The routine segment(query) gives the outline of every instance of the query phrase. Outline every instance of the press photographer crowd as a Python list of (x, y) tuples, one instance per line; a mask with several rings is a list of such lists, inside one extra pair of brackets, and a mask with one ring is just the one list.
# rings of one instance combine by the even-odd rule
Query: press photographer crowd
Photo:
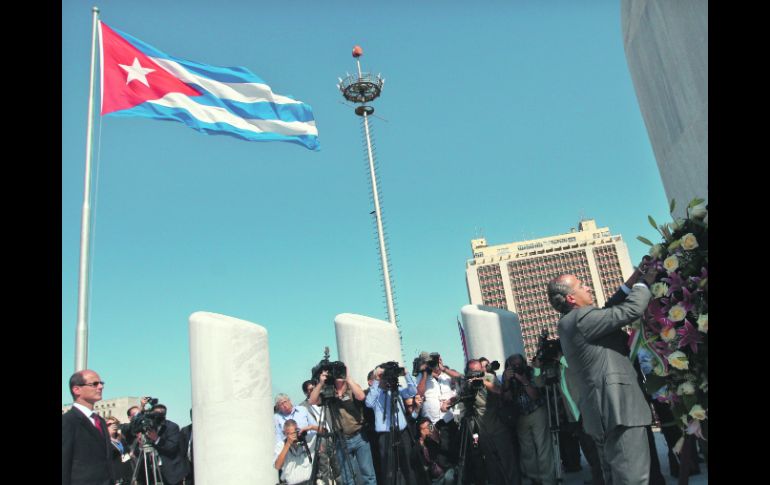
[[(408, 370), (395, 362), (385, 362), (370, 371), (363, 387), (351, 377), (344, 362), (330, 361), (328, 350), (300, 387), (307, 399), (295, 405), (286, 394), (276, 395), (274, 412), (276, 482), (283, 484), (405, 485), (530, 484), (552, 485), (562, 481), (563, 474), (580, 470), (581, 451), (590, 467), (592, 484), (665, 484), (654, 442), (651, 405), (662, 424), (673, 421), (670, 409), (646, 395), (639, 360), (629, 361), (628, 335), (621, 329), (639, 317), (649, 301), (653, 269), (647, 270), (643, 263), (601, 310), (594, 306), (592, 291), (573, 275), (562, 275), (548, 283), (549, 302), (563, 315), (558, 324), (559, 339), (550, 339), (543, 331), (536, 353), (529, 363), (521, 353), (508, 356), (503, 365), (480, 356), (469, 359), (463, 369), (449, 367), (438, 352), (421, 352)], [(111, 416), (106, 422), (93, 411), (93, 404), (100, 400), (104, 384), (97, 373), (88, 370), (75, 373), (69, 381), (74, 407), (62, 416), (62, 484), (193, 484), (192, 424), (182, 429), (165, 418), (166, 407), (148, 396), (128, 411), (125, 424)], [(661, 428), (669, 447), (669, 471), (677, 477), (679, 462), (672, 450), (682, 434), (677, 425)], [(691, 475), (699, 472), (697, 463), (687, 463)]]

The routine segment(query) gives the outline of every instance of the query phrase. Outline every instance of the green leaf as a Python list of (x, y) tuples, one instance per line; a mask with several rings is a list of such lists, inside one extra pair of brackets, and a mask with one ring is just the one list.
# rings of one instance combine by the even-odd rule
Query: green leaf
[(651, 215), (648, 215), (648, 220), (649, 222), (655, 230), (658, 230), (658, 226), (656, 222)]
[(647, 388), (648, 393), (652, 395), (657, 391), (663, 386), (667, 384), (666, 378), (653, 373), (648, 374), (650, 375), (645, 376), (646, 380), (645, 384)]
[(675, 200), (673, 197), (670, 202), (670, 213), (674, 214), (673, 213), (675, 208)]
[(684, 395), (683, 397), (683, 401), (684, 405), (688, 412), (689, 414), (689, 410), (691, 410), (694, 405), (697, 404), (697, 399), (695, 395)]
[(688, 208), (688, 209), (691, 208), (695, 207), (695, 206), (704, 202), (705, 202), (705, 199), (695, 198), (689, 203)]
[(647, 245), (652, 246), (654, 244), (647, 239), (641, 236), (637, 236), (637, 239), (641, 242)]
[(679, 247), (681, 246), (681, 240), (676, 240), (668, 246), (668, 250), (669, 252), (673, 251)]

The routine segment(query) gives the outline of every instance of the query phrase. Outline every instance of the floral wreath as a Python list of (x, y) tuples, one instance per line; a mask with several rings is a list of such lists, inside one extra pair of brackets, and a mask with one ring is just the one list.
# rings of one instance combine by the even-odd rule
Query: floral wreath
[[(652, 217), (648, 216), (649, 223), (663, 236), (663, 243), (655, 244), (640, 235), (637, 239), (650, 246), (651, 265), (657, 268), (659, 273), (650, 288), (653, 295), (640, 322), (634, 324), (631, 336), (631, 359), (639, 358), (642, 370), (646, 374), (646, 385), (648, 392), (653, 398), (670, 405), (676, 422), (685, 433), (706, 440), (708, 411), (708, 241), (707, 206), (703, 199), (694, 199), (686, 208), (687, 217), (659, 226)], [(676, 447), (680, 450), (683, 443), (684, 433)], [(671, 214), (676, 204), (673, 199), (670, 205)]]

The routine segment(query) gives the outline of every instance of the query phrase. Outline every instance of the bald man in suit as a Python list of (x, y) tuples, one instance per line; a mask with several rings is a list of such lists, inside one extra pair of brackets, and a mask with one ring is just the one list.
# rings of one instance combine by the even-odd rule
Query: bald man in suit
[(74, 400), (73, 407), (62, 416), (62, 485), (108, 485), (114, 482), (110, 462), (111, 445), (106, 423), (93, 409), (95, 403), (101, 400), (104, 383), (96, 372), (89, 370), (83, 370), (72, 374), (69, 383), (70, 391)]
[(604, 478), (607, 485), (640, 485), (649, 483), (650, 455), (645, 426), (651, 424), (651, 413), (649, 405), (638, 384), (636, 371), (623, 350), (627, 337), (620, 329), (641, 317), (651, 297), (649, 288), (658, 272), (653, 268), (636, 271), (614, 296), (610, 298), (603, 310), (594, 306), (592, 290), (574, 275), (566, 274), (558, 277), (547, 284), (550, 304), (563, 315), (557, 325), (564, 356), (576, 377), (574, 381), (580, 395), (579, 407), (583, 418), (584, 429), (596, 442), (602, 464)]

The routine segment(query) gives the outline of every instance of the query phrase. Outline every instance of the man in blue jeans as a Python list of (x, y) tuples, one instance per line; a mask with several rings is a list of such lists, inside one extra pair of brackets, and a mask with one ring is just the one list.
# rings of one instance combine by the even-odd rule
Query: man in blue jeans
[[(357, 480), (353, 475), (357, 475), (359, 483), (370, 485), (376, 485), (376, 478), (372, 458), (371, 449), (362, 432), (364, 423), (363, 408), (363, 403), (366, 397), (362, 389), (348, 374), (345, 367), (345, 376), (336, 376), (333, 383), (334, 391), (334, 397), (327, 399), (327, 412), (333, 413), (326, 422), (334, 420), (334, 413), (339, 415), (338, 430), (342, 435), (342, 439), (337, 439), (336, 448), (338, 460), (342, 471), (342, 480), (345, 485), (356, 485)], [(311, 405), (321, 404), (321, 398), (322, 390), (326, 387), (329, 371), (323, 370), (318, 377), (319, 381), (310, 394), (308, 401)]]

